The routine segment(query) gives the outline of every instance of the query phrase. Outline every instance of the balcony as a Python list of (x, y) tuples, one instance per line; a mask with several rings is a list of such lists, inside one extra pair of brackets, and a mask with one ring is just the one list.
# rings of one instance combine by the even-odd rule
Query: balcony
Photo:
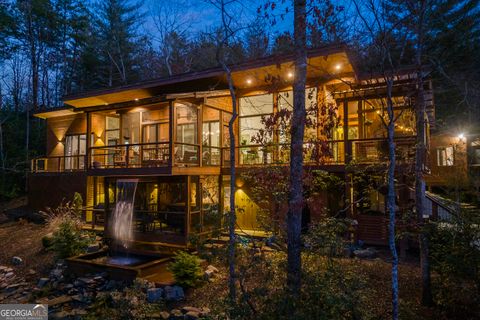
[[(87, 161), (87, 155), (63, 156), (45, 157), (33, 159), (31, 169), (32, 173), (57, 172), (67, 172), (109, 169), (123, 169), (173, 167), (228, 167), (230, 155), (229, 148), (224, 148), (183, 143), (157, 142), (159, 143), (127, 144), (121, 145), (94, 147), (90, 148), (90, 155)], [(377, 138), (373, 139), (365, 139), (328, 141), (324, 143), (304, 143), (304, 160), (307, 165), (345, 165), (350, 160), (357, 164), (376, 164), (388, 161), (388, 144), (386, 139)], [(274, 144), (266, 146), (260, 145), (236, 146), (237, 167), (272, 165), (288, 165), (290, 154), (288, 144)], [(413, 159), (415, 154), (415, 137), (400, 137), (395, 139), (396, 146), (395, 148), (397, 163), (406, 163)]]

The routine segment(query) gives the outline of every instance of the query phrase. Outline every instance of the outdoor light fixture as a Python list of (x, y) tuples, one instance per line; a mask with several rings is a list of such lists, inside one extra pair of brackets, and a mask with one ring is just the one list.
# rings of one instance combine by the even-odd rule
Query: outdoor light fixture
[(293, 73), (291, 72), (289, 72), (288, 75), (289, 78), (292, 78), (293, 77)]
[(464, 133), (460, 133), (457, 138), (461, 141), (464, 141), (465, 140), (465, 136)]
[(337, 71), (341, 69), (341, 64), (337, 64), (335, 67), (335, 68)]
[(137, 98), (133, 99), (136, 101), (139, 101), (139, 99)]
[(248, 79), (246, 80), (247, 84), (251, 84), (252, 82), (252, 80), (250, 79)]

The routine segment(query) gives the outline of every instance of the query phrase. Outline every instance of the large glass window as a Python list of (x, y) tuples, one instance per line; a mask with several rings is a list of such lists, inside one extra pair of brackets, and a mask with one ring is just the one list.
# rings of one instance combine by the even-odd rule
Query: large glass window
[(204, 107), (203, 111), (202, 140), (202, 161), (203, 165), (220, 165), (221, 150), (219, 147), (221, 146), (220, 135), (220, 111), (209, 107)]
[(178, 103), (175, 105), (176, 109), (176, 134), (175, 157), (176, 161), (187, 163), (198, 163), (199, 161), (198, 150), (199, 152), (198, 143), (198, 115), (197, 106), (184, 103)]
[[(305, 128), (305, 141), (312, 141), (316, 139), (317, 125), (317, 114), (318, 110), (317, 95), (317, 87), (307, 88), (305, 92), (305, 105), (307, 116)], [(287, 91), (278, 93), (278, 110), (288, 110), (293, 112), (293, 91)], [(279, 139), (280, 143), (286, 143), (289, 132), (283, 128), (279, 128)]]
[(440, 166), (453, 166), (454, 162), (454, 148), (451, 146), (447, 147), (441, 147), (437, 148), (437, 165)]
[(84, 155), (86, 155), (86, 134), (81, 134), (79, 135), (67, 135), (65, 139), (65, 170), (73, 170), (84, 169), (85, 164), (85, 160)]
[(265, 127), (262, 123), (262, 116), (273, 114), (273, 94), (267, 94), (261, 95), (240, 98), (240, 145), (247, 145), (256, 144), (251, 140)]
[(106, 138), (106, 144), (110, 146), (119, 144), (120, 138), (120, 118), (116, 117), (107, 116), (106, 119), (106, 134), (105, 132)]
[(140, 143), (141, 138), (140, 137), (140, 115), (139, 111), (134, 113), (127, 113), (122, 115), (122, 137), (124, 144), (136, 144)]
[(156, 109), (142, 112), (142, 139), (143, 143), (169, 142), (169, 106), (163, 106)]

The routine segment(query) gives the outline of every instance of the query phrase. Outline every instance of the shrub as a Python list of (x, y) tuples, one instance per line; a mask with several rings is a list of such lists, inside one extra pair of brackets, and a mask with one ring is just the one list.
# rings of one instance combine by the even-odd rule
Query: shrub
[(45, 249), (50, 249), (53, 245), (53, 234), (51, 233), (48, 234), (42, 237), (42, 244)]
[(202, 271), (199, 259), (195, 256), (182, 251), (174, 256), (174, 262), (170, 263), (169, 269), (173, 274), (175, 280), (177, 284), (183, 287), (194, 287), (198, 286), (202, 278)]
[(80, 218), (82, 214), (83, 200), (81, 194), (75, 191), (72, 202), (72, 207), (74, 212), (76, 216)]
[(432, 269), (439, 276), (433, 278), (433, 289), (437, 305), (446, 312), (448, 316), (456, 315), (465, 318), (470, 317), (472, 313), (479, 312), (480, 297), (478, 293), (480, 289), (480, 219), (477, 212), (462, 212), (457, 216), (453, 217), (452, 221), (432, 224), (432, 229), (430, 233), (430, 252)]
[(56, 254), (60, 258), (65, 258), (77, 255), (85, 251), (85, 250), (92, 241), (92, 240), (88, 234), (82, 232), (81, 225), (77, 219), (71, 218), (65, 218), (59, 225), (57, 230), (53, 234), (52, 245), (51, 247)]

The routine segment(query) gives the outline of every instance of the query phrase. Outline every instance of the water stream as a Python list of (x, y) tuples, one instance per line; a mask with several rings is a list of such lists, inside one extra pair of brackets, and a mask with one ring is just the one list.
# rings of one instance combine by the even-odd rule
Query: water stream
[(138, 182), (138, 179), (124, 179), (120, 180), (117, 180), (117, 197), (111, 220), (111, 225), (112, 237), (115, 245), (120, 246), (127, 249), (131, 241), (134, 241), (133, 224), (133, 218), (135, 194)]

